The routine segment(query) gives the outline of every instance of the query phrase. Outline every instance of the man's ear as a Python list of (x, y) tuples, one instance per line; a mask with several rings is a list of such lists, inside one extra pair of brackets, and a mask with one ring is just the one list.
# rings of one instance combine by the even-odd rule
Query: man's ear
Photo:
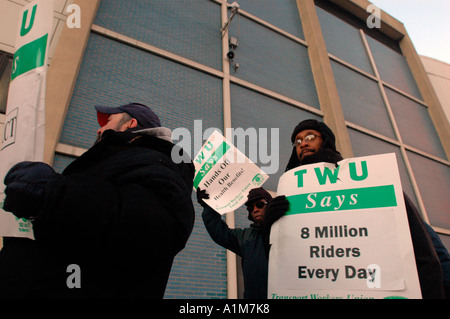
[(128, 126), (128, 128), (133, 128), (138, 126), (138, 123), (136, 119), (134, 118), (132, 118), (129, 123)]

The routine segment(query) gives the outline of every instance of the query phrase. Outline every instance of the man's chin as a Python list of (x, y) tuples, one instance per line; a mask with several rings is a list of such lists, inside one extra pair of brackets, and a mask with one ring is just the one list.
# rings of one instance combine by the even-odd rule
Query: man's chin
[(264, 222), (264, 218), (258, 217), (257, 218), (253, 218), (254, 223), (258, 225), (262, 225)]
[(322, 149), (309, 156), (302, 157), (304, 158), (300, 161), (300, 165), (312, 164), (321, 162), (336, 163), (343, 159), (339, 152), (334, 151), (330, 149)]
[(302, 157), (302, 159), (300, 159), (300, 163), (303, 165), (308, 164), (312, 164), (317, 162), (318, 158), (317, 153), (313, 152), (306, 152)]
[(305, 151), (301, 154), (301, 158), (302, 162), (306, 157), (313, 155), (314, 155), (315, 152), (313, 151)]

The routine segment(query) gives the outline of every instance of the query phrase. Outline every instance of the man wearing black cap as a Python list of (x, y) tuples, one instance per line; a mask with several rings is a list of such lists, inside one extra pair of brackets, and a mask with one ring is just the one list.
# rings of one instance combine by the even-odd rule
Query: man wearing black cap
[(180, 164), (174, 163), (171, 158), (173, 148), (182, 155), (182, 149), (171, 142), (171, 131), (161, 126), (158, 116), (148, 107), (142, 104), (132, 103), (116, 107), (96, 106), (100, 127), (96, 144), (68, 166), (62, 174), (57, 174), (46, 164), (38, 162), (22, 162), (14, 166), (5, 177), (6, 193), (4, 209), (13, 213), (16, 217), (32, 219), (35, 240), (20, 238), (5, 238), (3, 248), (0, 254), (0, 297), (15, 298), (163, 298), (173, 260), (176, 254), (183, 249), (193, 228), (194, 212), (191, 195), (193, 185), (194, 167), (187, 155)]
[(205, 190), (197, 189), (197, 196), (199, 204), (203, 206), (204, 210), (202, 216), (206, 229), (213, 240), (219, 245), (233, 252), (237, 255), (241, 257), (244, 282), (244, 299), (267, 299), (267, 291), (268, 259), (264, 245), (267, 227), (270, 227), (267, 214), (267, 208), (272, 200), (272, 196), (264, 189), (261, 187), (250, 190), (247, 200), (245, 204), (249, 213), (247, 218), (253, 222), (250, 227), (230, 229), (226, 223), (222, 220), (221, 215), (214, 210), (202, 200), (210, 197)]
[[(425, 224), (422, 219), (417, 209), (404, 192), (405, 202), (416, 262), (422, 293), (423, 298), (444, 298), (442, 270), (435, 250)], [(335, 142), (335, 135), (325, 123), (312, 119), (301, 121), (295, 128), (291, 136), (291, 141), (293, 145), (293, 149), (285, 171), (303, 165), (323, 162), (336, 163), (344, 159), (336, 149)], [(275, 219), (281, 217), (286, 212), (289, 205), (284, 196), (279, 196), (273, 199), (285, 203), (284, 209), (279, 209), (272, 215)]]
[(148, 107), (142, 104), (136, 103), (131, 103), (117, 107), (99, 106), (95, 106), (97, 113), (97, 117), (100, 128), (97, 132), (97, 142), (101, 139), (103, 132), (111, 129), (119, 132), (127, 130), (133, 132), (144, 132), (151, 135), (156, 135), (164, 140), (171, 141), (171, 132), (168, 128), (162, 127), (158, 116)]

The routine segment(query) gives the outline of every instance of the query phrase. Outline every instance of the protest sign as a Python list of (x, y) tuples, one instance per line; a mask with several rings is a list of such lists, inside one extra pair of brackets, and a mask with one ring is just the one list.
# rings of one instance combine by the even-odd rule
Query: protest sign
[(1, 136), (0, 155), (0, 235), (5, 236), (34, 238), (31, 222), (25, 219), (17, 219), (13, 214), (6, 212), (2, 209), (5, 196), (3, 180), (9, 169), (15, 164), (22, 161), (42, 161), (44, 149), (45, 119), (45, 81), (46, 77), (48, 44), (53, 21), (53, 1), (33, 1), (25, 6), (20, 14), (13, 61), (11, 80), (9, 88), (4, 129)]
[(421, 298), (421, 293), (398, 169), (395, 154), (379, 155), (346, 159), (336, 164), (323, 163), (300, 166), (285, 173), (279, 180), (278, 195), (285, 194), (291, 205), (287, 213), (273, 225), (271, 232), (271, 247), (269, 263), (269, 282), (268, 299), (289, 298), (316, 299), (405, 298)]
[(220, 214), (224, 214), (235, 210), (241, 206), (247, 199), (247, 195), (252, 188), (259, 187), (268, 179), (268, 175), (266, 174), (222, 135), (218, 131), (214, 131), (205, 143), (197, 155), (194, 160), (195, 169), (194, 186), (194, 190), (198, 187), (203, 190), (205, 189), (211, 198), (204, 200), (208, 205)]

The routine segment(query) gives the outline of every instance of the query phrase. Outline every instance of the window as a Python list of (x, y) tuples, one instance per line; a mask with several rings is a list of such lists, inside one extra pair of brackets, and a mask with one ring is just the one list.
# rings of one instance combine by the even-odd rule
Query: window
[(390, 121), (388, 113), (383, 101), (377, 82), (349, 68), (331, 60), (331, 62), (344, 114), (346, 120), (374, 131), (390, 138), (395, 138), (395, 134)]
[(358, 28), (342, 20), (321, 8), (320, 7), (316, 7), (317, 12), (321, 26), (322, 31), (327, 48), (330, 53), (343, 60), (368, 73), (373, 74), (373, 71)]

